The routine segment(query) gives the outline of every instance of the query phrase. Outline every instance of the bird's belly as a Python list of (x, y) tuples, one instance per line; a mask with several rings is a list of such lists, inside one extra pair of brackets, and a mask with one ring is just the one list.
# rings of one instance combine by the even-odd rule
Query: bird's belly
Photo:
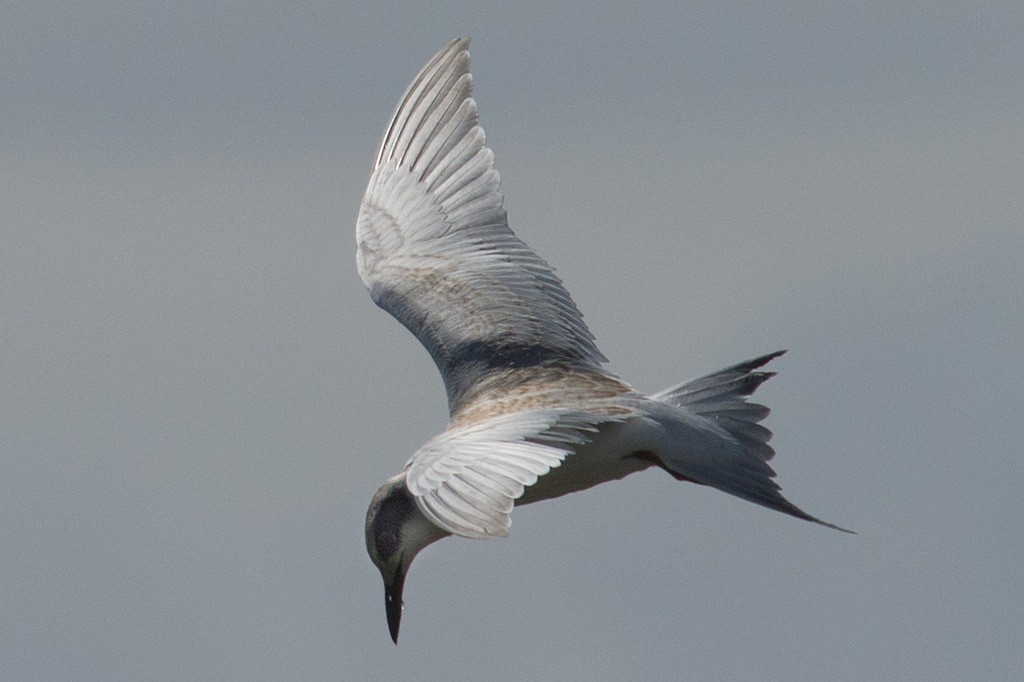
[(651, 447), (651, 422), (640, 418), (621, 423), (606, 424), (586, 443), (579, 446), (563, 460), (562, 464), (540, 477), (534, 485), (527, 487), (523, 495), (515, 503), (521, 505), (561, 496), (586, 489), (607, 481), (620, 479), (632, 473), (648, 468), (653, 462), (651, 458), (643, 456)]

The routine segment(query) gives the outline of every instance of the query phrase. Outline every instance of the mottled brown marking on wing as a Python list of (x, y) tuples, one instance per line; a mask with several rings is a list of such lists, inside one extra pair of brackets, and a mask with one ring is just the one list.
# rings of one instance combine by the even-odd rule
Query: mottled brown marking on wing
[(578, 409), (601, 415), (630, 415), (633, 410), (620, 404), (617, 399), (634, 393), (632, 387), (620, 380), (601, 371), (587, 368), (557, 366), (553, 365), (512, 369), (488, 375), (473, 387), (460, 408), (452, 414), (449, 429), (464, 427), (499, 415), (529, 410), (552, 408)]

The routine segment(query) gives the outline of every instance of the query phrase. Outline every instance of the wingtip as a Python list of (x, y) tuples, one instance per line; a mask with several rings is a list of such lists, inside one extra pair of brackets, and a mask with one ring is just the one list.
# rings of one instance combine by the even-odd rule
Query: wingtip
[(461, 36), (449, 41), (442, 50), (443, 53), (448, 52), (459, 52), (464, 50), (468, 50), (471, 40), (470, 36)]

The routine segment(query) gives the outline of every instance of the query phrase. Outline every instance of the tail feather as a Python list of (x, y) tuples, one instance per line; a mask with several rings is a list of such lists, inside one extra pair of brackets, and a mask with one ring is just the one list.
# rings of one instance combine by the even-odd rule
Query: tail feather
[(654, 400), (684, 408), (692, 413), (706, 417), (728, 432), (748, 449), (766, 461), (772, 458), (776, 451), (768, 444), (773, 432), (758, 424), (771, 412), (767, 406), (745, 401), (746, 397), (754, 393), (759, 386), (776, 373), (754, 371), (787, 352), (781, 350), (683, 383), (650, 396)]
[(768, 443), (773, 434), (769, 429), (759, 424), (770, 412), (768, 407), (745, 400), (775, 372), (757, 370), (773, 359), (784, 354), (784, 350), (741, 363), (654, 394), (649, 398), (679, 409), (675, 417), (663, 422), (674, 445), (661, 451), (658, 458), (662, 467), (676, 478), (711, 486), (759, 505), (845, 532), (853, 532), (811, 516), (787, 500), (775, 480), (775, 472), (767, 463), (776, 453)]

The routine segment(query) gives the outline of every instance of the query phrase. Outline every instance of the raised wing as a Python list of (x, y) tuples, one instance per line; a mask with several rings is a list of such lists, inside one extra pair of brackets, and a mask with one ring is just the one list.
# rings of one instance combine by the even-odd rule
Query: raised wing
[(582, 316), (550, 266), (514, 235), (508, 227), (492, 153), (477, 122), (477, 106), (471, 97), (472, 79), (469, 70), (468, 38), (450, 42), (423, 68), (406, 91), (386, 131), (357, 221), (358, 270), (374, 301), (406, 326), (429, 351), (444, 378), (450, 409), (454, 413), (467, 389), (488, 373), (501, 369), (556, 363), (597, 367), (604, 361)]
[(558, 467), (575, 446), (585, 443), (602, 422), (617, 421), (622, 417), (550, 409), (510, 413), (465, 427), (446, 431), (427, 442), (410, 460), (406, 467), (406, 484), (421, 510), (434, 524), (451, 533), (470, 538), (507, 537), (514, 503), (541, 476)]

